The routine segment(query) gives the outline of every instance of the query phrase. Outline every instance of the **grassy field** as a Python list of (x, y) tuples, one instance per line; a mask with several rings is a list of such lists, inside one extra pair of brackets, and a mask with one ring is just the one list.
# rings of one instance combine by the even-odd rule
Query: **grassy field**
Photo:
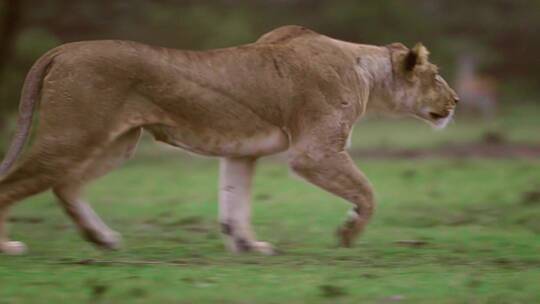
[[(136, 159), (93, 185), (88, 192), (88, 198), (109, 225), (124, 235), (124, 247), (118, 252), (101, 252), (82, 240), (50, 194), (40, 195), (16, 206), (11, 218), (13, 238), (28, 243), (31, 253), (20, 257), (0, 256), (0, 303), (373, 303), (540, 303), (540, 159), (479, 159), (431, 158), (419, 160), (397, 159), (359, 159), (358, 163), (374, 184), (379, 204), (373, 221), (355, 247), (350, 249), (337, 248), (334, 233), (349, 207), (346, 203), (293, 177), (283, 163), (273, 159), (261, 161), (255, 182), (253, 223), (260, 239), (271, 242), (282, 251), (279, 256), (267, 257), (252, 254), (237, 256), (225, 252), (218, 230), (217, 215), (217, 162), (173, 153), (144, 143)], [(487, 131), (499, 132), (510, 141), (537, 142), (540, 131), (537, 112), (522, 109), (507, 114), (494, 123), (480, 124), (467, 121), (450, 126), (447, 132), (434, 132), (421, 124), (402, 121), (390, 124), (374, 121), (362, 122), (355, 132), (354, 147), (422, 147), (478, 140)]]

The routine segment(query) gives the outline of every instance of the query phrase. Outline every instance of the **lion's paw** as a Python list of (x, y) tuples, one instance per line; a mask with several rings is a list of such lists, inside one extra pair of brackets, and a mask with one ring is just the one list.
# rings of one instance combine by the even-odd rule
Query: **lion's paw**
[(108, 232), (100, 233), (101, 234), (95, 236), (93, 239), (96, 244), (103, 249), (110, 250), (118, 250), (121, 246), (122, 242), (122, 238), (120, 234), (118, 232), (112, 231), (106, 231)]
[(26, 245), (24, 243), (16, 241), (5, 241), (7, 242), (0, 243), (0, 252), (1, 252), (8, 255), (22, 255), (26, 253), (28, 249)]
[(277, 253), (273, 245), (267, 242), (266, 242), (257, 241), (253, 243), (253, 250), (262, 254), (267, 255), (276, 255)]
[(336, 234), (339, 240), (339, 244), (341, 247), (350, 248), (352, 245), (353, 238), (353, 234), (351, 230), (345, 227), (342, 227), (337, 230)]
[(260, 253), (264, 255), (275, 255), (276, 251), (270, 243), (258, 241), (248, 241), (241, 239), (235, 241), (228, 244), (229, 251), (236, 254), (240, 254), (250, 252), (256, 252)]

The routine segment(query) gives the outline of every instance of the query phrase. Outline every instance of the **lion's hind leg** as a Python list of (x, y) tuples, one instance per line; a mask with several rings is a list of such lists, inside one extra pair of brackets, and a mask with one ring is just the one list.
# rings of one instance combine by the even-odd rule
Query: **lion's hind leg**
[(26, 247), (23, 242), (11, 241), (8, 236), (7, 226), (8, 212), (10, 207), (15, 203), (33, 195), (45, 191), (51, 187), (52, 181), (45, 171), (41, 170), (41, 166), (40, 162), (29, 160), (13, 170), (7, 175), (0, 179), (0, 253), (16, 255), (25, 253)]
[(129, 159), (132, 155), (141, 133), (141, 128), (136, 128), (121, 136), (90, 163), (84, 172), (78, 172), (65, 182), (55, 186), (53, 190), (64, 210), (72, 219), (77, 226), (84, 238), (105, 249), (117, 249), (120, 244), (121, 238), (119, 234), (108, 227), (100, 218), (89, 205), (80, 198), (85, 184), (107, 173), (122, 164), (124, 160)]
[(115, 248), (118, 244), (118, 237), (112, 230), (108, 229), (90, 207), (79, 199), (79, 195), (84, 185), (91, 180), (103, 175), (117, 166), (132, 154), (141, 132), (141, 128), (135, 128), (116, 139), (110, 141), (103, 138), (100, 145), (96, 143), (92, 147), (85, 145), (83, 130), (79, 130), (77, 135), (71, 138), (75, 140), (57, 142), (54, 138), (38, 135), (35, 142), (17, 165), (4, 176), (0, 178), (0, 252), (8, 254), (21, 254), (26, 251), (26, 247), (23, 243), (12, 241), (8, 238), (7, 221), (9, 208), (15, 203), (35, 194), (45, 191), (52, 188), (68, 214), (73, 218), (85, 236), (89, 239), (107, 248)]

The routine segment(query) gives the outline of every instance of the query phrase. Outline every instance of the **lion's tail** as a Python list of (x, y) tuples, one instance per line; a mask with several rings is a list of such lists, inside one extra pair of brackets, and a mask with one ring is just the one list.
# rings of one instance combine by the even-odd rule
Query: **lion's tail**
[(35, 107), (40, 95), (42, 81), (46, 73), (56, 54), (55, 50), (52, 50), (40, 58), (32, 67), (26, 77), (22, 91), (19, 107), (19, 116), (17, 122), (17, 127), (16, 132), (3, 161), (0, 166), (0, 176), (4, 175), (10, 169), (21, 153), (29, 136), (31, 128)]

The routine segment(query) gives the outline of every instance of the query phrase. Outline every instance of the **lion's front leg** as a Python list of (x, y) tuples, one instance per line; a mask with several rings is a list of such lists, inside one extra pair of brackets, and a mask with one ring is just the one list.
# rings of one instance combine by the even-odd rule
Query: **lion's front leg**
[(371, 185), (365, 176), (358, 170), (349, 156), (346, 152), (332, 152), (328, 154), (324, 153), (318, 158), (317, 153), (312, 150), (310, 151), (296, 151), (292, 156), (290, 163), (293, 170), (299, 175), (315, 185), (348, 201), (354, 205), (353, 209), (349, 213), (346, 221), (338, 231), (342, 247), (350, 247), (354, 238), (362, 232), (365, 226), (373, 214), (375, 202)]
[(220, 219), (221, 229), (224, 236), (227, 248), (233, 252), (237, 253), (251, 251), (256, 251), (265, 254), (274, 254), (273, 247), (268, 243), (256, 241), (254, 233), (251, 227), (251, 217), (250, 194), (251, 184), (256, 160), (252, 158), (222, 158), (220, 166), (220, 190), (219, 188)]
[[(327, 102), (317, 102), (313, 100), (309, 109), (304, 109), (297, 117), (297, 123), (291, 126), (291, 146), (289, 150), (289, 162), (293, 171), (311, 183), (353, 204), (352, 208), (345, 223), (338, 231), (342, 246), (348, 247), (352, 245), (353, 239), (362, 232), (374, 212), (375, 202), (372, 186), (364, 174), (358, 169), (345, 149), (356, 115), (351, 109), (344, 108), (340, 110), (326, 106)], [(349, 103), (341, 103), (343, 107)], [(344, 100), (343, 98), (335, 97), (339, 100)]]

